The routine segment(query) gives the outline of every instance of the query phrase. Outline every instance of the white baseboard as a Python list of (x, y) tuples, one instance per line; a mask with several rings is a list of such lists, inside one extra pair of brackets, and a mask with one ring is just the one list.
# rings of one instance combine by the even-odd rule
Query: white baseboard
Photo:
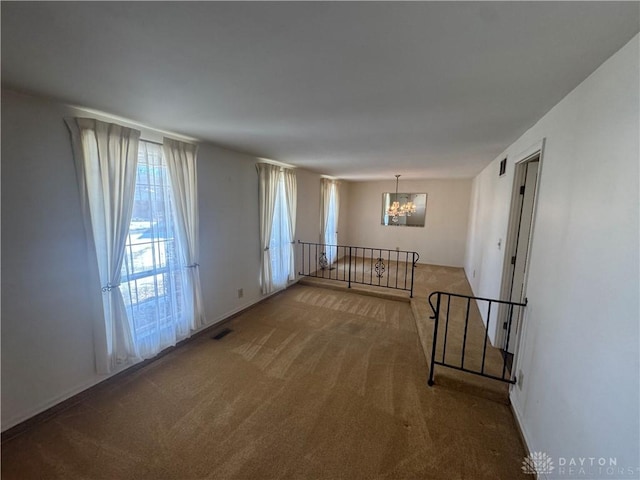
[[(285, 289), (281, 289), (262, 296), (258, 298), (254, 298), (243, 304), (235, 308), (216, 317), (213, 321), (209, 322), (205, 325), (198, 329), (192, 332), (191, 336), (201, 331), (212, 327), (213, 326), (226, 320), (230, 317), (276, 294), (280, 292)], [(297, 283), (297, 278), (295, 281), (290, 283), (288, 286), (290, 286), (294, 283)]]
[(25, 412), (20, 413), (11, 417), (7, 420), (2, 422), (1, 430), (3, 432), (23, 422), (76, 395), (96, 385), (102, 381), (119, 372), (115, 372), (107, 376), (95, 374), (96, 377), (70, 389), (61, 394), (41, 403), (37, 406)]
[[(95, 373), (93, 378), (45, 401), (33, 408), (15, 415), (2, 422), (1, 429), (3, 432), (35, 416), (84, 391), (117, 374), (122, 372), (135, 365), (140, 362), (136, 362), (119, 368), (108, 374), (102, 375)], [(280, 292), (279, 290), (257, 298), (253, 298), (241, 305), (223, 314), (218, 316), (212, 321), (198, 329), (191, 332), (190, 337), (217, 324), (267, 298)], [(289, 286), (297, 281), (291, 282)]]
[[(520, 437), (524, 445), (526, 453), (528, 454), (535, 451), (531, 438), (526, 429), (522, 420), (522, 415), (513, 399), (510, 393), (510, 405)], [(548, 480), (547, 475), (543, 474), (536, 474), (536, 480)]]

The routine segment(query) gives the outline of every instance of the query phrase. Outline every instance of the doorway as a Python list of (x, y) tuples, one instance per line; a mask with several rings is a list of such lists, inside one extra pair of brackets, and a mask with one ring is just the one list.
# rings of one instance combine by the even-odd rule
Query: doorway
[[(526, 303), (526, 281), (529, 263), (531, 241), (539, 175), (541, 154), (539, 150), (515, 165), (513, 193), (512, 197), (505, 256), (505, 265), (502, 284), (502, 298), (506, 298), (513, 302)], [(521, 335), (523, 315), (523, 308), (513, 313), (513, 317), (507, 308), (503, 308), (499, 313), (500, 319), (497, 344), (501, 350), (510, 372), (514, 366), (514, 359)]]

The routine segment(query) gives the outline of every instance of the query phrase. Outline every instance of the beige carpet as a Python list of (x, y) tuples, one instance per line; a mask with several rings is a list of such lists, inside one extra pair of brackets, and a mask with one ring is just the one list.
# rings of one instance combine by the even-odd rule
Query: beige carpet
[[(413, 311), (426, 359), (430, 361), (433, 342), (433, 331), (434, 321), (430, 318), (434, 313), (426, 300), (432, 292), (439, 291), (468, 295), (474, 295), (462, 269), (427, 265), (418, 265), (416, 272), (416, 294), (412, 302)], [(485, 353), (484, 372), (502, 378), (504, 360), (499, 349), (492, 346), (487, 339), (485, 348), (485, 330), (478, 306), (486, 312), (487, 302), (470, 301), (469, 320), (466, 336), (464, 367), (476, 371), (481, 371), (483, 357)], [(465, 319), (467, 308), (467, 299), (452, 297), (449, 304), (447, 296), (442, 296), (441, 311), (436, 352), (436, 360), (442, 361), (445, 331), (447, 336), (446, 343), (446, 364), (462, 366), (462, 352), (465, 333)], [(435, 370), (436, 385), (456, 388), (508, 404), (509, 384), (436, 365)], [(447, 318), (447, 310), (449, 310), (448, 326), (445, 330)], [(507, 369), (504, 376), (509, 377), (510, 373)], [(497, 305), (493, 304), (492, 308), (496, 311)]]
[[(319, 277), (308, 277), (301, 280), (302, 284), (316, 286), (399, 300), (410, 301), (426, 363), (430, 365), (434, 326), (433, 313), (427, 299), (432, 292), (440, 291), (465, 295), (474, 295), (462, 268), (418, 264), (414, 272), (414, 297), (409, 299), (409, 292), (370, 285), (353, 284), (350, 290), (345, 282), (333, 280), (342, 277), (341, 269), (346, 265), (338, 264), (334, 270), (318, 270)], [(492, 346), (489, 340), (485, 338), (485, 328), (479, 312), (478, 306), (486, 311), (488, 303), (471, 301), (465, 347), (464, 367), (476, 371), (481, 371), (483, 355), (485, 357), (484, 372), (497, 377), (502, 377), (504, 361), (499, 349)], [(442, 296), (441, 312), (435, 360), (442, 361), (446, 335), (446, 364), (462, 367), (462, 353), (465, 334), (465, 321), (467, 306), (467, 299), (452, 297), (449, 303), (447, 296)], [(508, 404), (509, 384), (436, 365), (435, 370), (435, 380), (439, 386), (463, 391)], [(395, 285), (396, 272), (400, 272), (399, 278), (411, 277), (411, 272), (405, 275), (403, 264), (397, 265), (387, 262), (391, 267), (386, 270), (380, 280), (376, 279), (375, 283)], [(511, 373), (507, 369), (504, 376), (509, 377)], [(492, 307), (494, 312), (498, 306), (494, 303)], [(514, 310), (514, 320), (518, 311)]]
[(509, 407), (477, 396), (426, 386), (427, 370), (409, 303), (305, 286), (295, 286), (235, 318), (228, 326), (234, 331), (219, 341), (202, 336), (68, 410), (2, 445), (2, 479), (59, 478), (152, 479), (274, 479), (278, 478), (323, 479), (417, 478), (432, 479), (504, 479), (527, 478), (520, 469), (524, 453)]

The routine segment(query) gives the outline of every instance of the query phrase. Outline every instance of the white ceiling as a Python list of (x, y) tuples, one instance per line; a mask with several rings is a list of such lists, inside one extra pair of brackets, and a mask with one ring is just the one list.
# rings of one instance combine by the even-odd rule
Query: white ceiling
[(640, 30), (640, 3), (603, 2), (529, 3), (459, 2), (440, 3), (421, 2), (231, 2), (99, 2), (2, 2), (2, 79), (4, 86), (49, 96), (232, 148), (348, 179), (392, 178), (398, 172), (405, 178), (472, 177)]

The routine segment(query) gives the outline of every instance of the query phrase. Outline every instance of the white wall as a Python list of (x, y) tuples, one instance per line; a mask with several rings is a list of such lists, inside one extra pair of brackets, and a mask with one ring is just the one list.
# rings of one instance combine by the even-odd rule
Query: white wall
[[(259, 229), (258, 179), (255, 164), (256, 158), (226, 150), (209, 144), (201, 144), (198, 151), (198, 180), (200, 231), (200, 270), (207, 321), (211, 323), (222, 319), (259, 300), (262, 296), (259, 281), (261, 256)], [(245, 296), (239, 300), (237, 291), (242, 288)]]
[(99, 380), (94, 368), (92, 318), (100, 314), (101, 291), (90, 287), (96, 283), (89, 272), (87, 248), (69, 136), (62, 118), (72, 111), (52, 104), (3, 92), (2, 99), (2, 397), (2, 425), (4, 429)]
[[(513, 387), (511, 399), (531, 450), (546, 452), (553, 457), (618, 457), (618, 466), (640, 468), (639, 263), (639, 40), (638, 36), (607, 61), (492, 163), (473, 182), (472, 203), (465, 269), (476, 294), (494, 297), (499, 295), (504, 252), (497, 249), (498, 239), (506, 236), (514, 161), (519, 153), (545, 138), (538, 202), (533, 233), (527, 291), (528, 304), (518, 369), (523, 372), (523, 387)], [(508, 178), (497, 179), (498, 161), (508, 155)]]
[[(87, 116), (84, 112), (50, 101), (2, 90), (2, 431), (107, 377), (95, 374), (92, 320), (102, 315), (101, 296), (97, 278), (92, 278), (72, 154), (69, 134), (63, 120), (65, 116)], [(208, 325), (214, 323), (262, 298), (259, 285), (260, 251), (259, 247), (258, 186), (255, 158), (202, 143), (198, 153), (201, 250), (200, 269)], [(299, 185), (298, 238), (305, 238), (318, 231), (320, 175), (298, 170)], [(161, 134), (143, 128), (143, 139), (160, 140)], [(244, 297), (239, 299), (236, 292), (240, 288), (244, 288)]]
[[(298, 170), (296, 177), (298, 194), (296, 236), (295, 241), (310, 242), (318, 242), (320, 225), (320, 184), (321, 176), (315, 173), (303, 170)], [(296, 276), (301, 270), (301, 248), (296, 242), (296, 264), (298, 267), (296, 271)]]
[(427, 193), (427, 203), (425, 227), (391, 227), (381, 225), (382, 193), (395, 191), (395, 179), (384, 181), (350, 182), (349, 187), (348, 223), (346, 239), (349, 244), (362, 246), (417, 251), (420, 255), (420, 263), (459, 267), (463, 266), (465, 251), (471, 187), (471, 179), (439, 180), (404, 180), (400, 178), (400, 190), (404, 192)]

